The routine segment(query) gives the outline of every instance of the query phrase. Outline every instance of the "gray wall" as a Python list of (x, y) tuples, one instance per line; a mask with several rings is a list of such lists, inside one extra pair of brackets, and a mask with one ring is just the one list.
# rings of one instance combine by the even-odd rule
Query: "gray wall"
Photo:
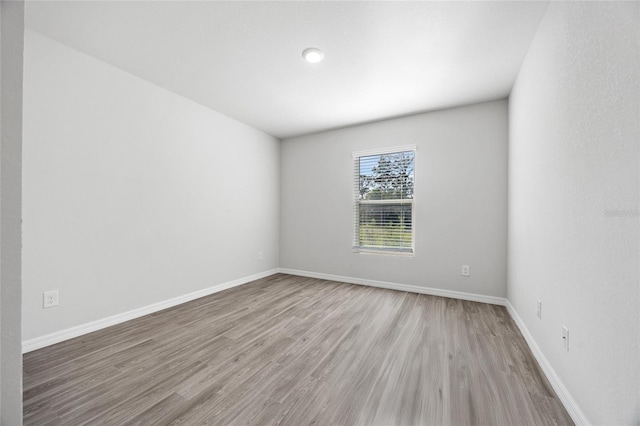
[[(575, 3), (552, 3), (533, 41), (510, 98), (509, 171), (509, 255), (508, 298), (557, 374), (592, 424), (640, 424), (640, 378), (639, 207), (640, 112), (639, 7), (638, 3), (579, 2)], [(569, 328), (570, 351), (564, 350), (561, 330), (563, 324)], [(536, 299), (543, 302), (542, 319), (536, 317)]]
[[(507, 102), (502, 100), (373, 123), (354, 127), (284, 140), (281, 144), (281, 224), (280, 247), (281, 267), (309, 272), (427, 287), (501, 297), (506, 295), (507, 131)], [(416, 249), (414, 257), (354, 253), (352, 249), (353, 223), (353, 168), (352, 151), (417, 144), (415, 172)], [(460, 276), (463, 263), (471, 266), (471, 278)]]
[[(24, 266), (23, 287), (24, 337), (25, 341), (277, 268), (279, 225), (279, 140), (29, 30), (25, 37), (23, 254)], [(60, 291), (60, 306), (43, 310), (42, 291), (55, 289)], [(264, 255), (263, 261), (257, 260), (260, 249)]]
[(1, 135), (0, 156), (0, 324), (1, 331), (0, 348), (0, 425), (17, 425), (22, 423), (22, 367), (21, 344), (21, 168), (23, 55), (24, 2), (20, 1), (1, 1), (0, 6), (0, 63), (0, 131)]

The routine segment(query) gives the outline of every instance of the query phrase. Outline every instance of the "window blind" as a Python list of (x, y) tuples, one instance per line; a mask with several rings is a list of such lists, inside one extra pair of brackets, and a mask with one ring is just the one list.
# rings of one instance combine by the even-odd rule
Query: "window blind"
[(414, 217), (415, 147), (395, 150), (384, 150), (362, 153), (354, 153), (354, 241), (353, 246), (356, 251), (369, 251), (414, 253)]

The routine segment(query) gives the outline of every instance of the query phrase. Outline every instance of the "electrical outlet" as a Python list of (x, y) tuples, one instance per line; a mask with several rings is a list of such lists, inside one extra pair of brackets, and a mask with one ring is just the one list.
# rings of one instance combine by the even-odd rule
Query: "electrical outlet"
[(568, 350), (569, 352), (569, 331), (567, 327), (566, 326), (562, 326), (562, 337), (564, 342), (564, 346), (567, 352)]
[(59, 302), (59, 297), (58, 290), (53, 290), (55, 291), (49, 291), (43, 292), (43, 308), (50, 308), (56, 306), (58, 306)]
[(264, 252), (260, 251), (258, 253), (258, 260), (261, 261), (263, 260), (263, 253)]
[(470, 275), (470, 269), (469, 265), (462, 265), (462, 269), (461, 274), (463, 276), (469, 277)]
[(537, 300), (537, 309), (536, 314), (539, 319), (541, 319), (542, 303), (540, 300)]

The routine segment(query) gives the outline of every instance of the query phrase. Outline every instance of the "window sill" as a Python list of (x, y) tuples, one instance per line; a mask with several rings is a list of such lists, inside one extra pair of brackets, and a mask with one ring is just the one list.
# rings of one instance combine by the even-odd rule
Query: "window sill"
[(383, 249), (354, 247), (353, 252), (357, 254), (362, 254), (369, 255), (367, 254), (382, 255), (392, 256), (411, 257), (415, 257), (414, 251), (403, 250)]

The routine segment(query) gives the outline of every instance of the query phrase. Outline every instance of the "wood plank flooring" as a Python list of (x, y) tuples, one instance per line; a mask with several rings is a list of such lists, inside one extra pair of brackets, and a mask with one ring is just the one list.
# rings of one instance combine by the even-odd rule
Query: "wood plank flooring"
[(279, 274), (39, 350), (24, 354), (24, 421), (26, 425), (207, 425), (508, 425), (564, 425), (572, 423), (531, 354), (519, 331), (503, 307), (437, 297)]

